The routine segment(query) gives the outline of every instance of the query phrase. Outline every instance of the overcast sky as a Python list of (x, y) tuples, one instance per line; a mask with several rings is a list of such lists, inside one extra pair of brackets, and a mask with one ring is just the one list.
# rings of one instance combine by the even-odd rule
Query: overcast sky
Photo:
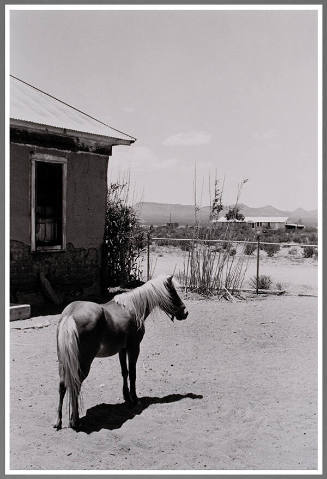
[(112, 178), (130, 172), (137, 200), (189, 204), (193, 204), (194, 163), (197, 167), (198, 198), (202, 205), (209, 204), (208, 181), (216, 176), (225, 178), (224, 202), (229, 203), (235, 200), (238, 183), (245, 178), (249, 179), (242, 190), (241, 201), (253, 207), (270, 204), (282, 209), (317, 208), (317, 13), (308, 11), (234, 11), (203, 11), (195, 12), (173, 11), (70, 11), (11, 11), (11, 73), (137, 138), (137, 142), (130, 147), (114, 147), (110, 161)]

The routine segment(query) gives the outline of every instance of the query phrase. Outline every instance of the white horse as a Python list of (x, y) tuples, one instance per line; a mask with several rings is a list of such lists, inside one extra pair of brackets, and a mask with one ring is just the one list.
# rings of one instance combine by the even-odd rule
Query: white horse
[[(128, 292), (117, 295), (110, 301), (104, 304), (82, 301), (77, 301), (70, 304), (63, 311), (57, 330), (57, 349), (60, 375), (59, 394), (58, 419), (55, 427), (60, 430), (62, 426), (62, 408), (64, 396), (68, 390), (71, 412), (70, 425), (73, 429), (78, 429), (79, 415), (78, 407), (80, 389), (83, 381), (88, 375), (94, 357), (105, 357), (119, 354), (123, 383), (123, 395), (126, 402), (131, 406), (135, 406), (138, 400), (136, 392), (136, 365), (142, 340), (144, 335), (144, 322), (146, 318), (157, 306), (173, 318), (180, 320), (186, 319), (188, 315), (185, 305), (177, 293), (172, 276), (161, 276), (147, 282), (141, 286)], [(128, 354), (129, 363), (128, 368), (126, 358)], [(130, 384), (128, 387), (128, 376)]]

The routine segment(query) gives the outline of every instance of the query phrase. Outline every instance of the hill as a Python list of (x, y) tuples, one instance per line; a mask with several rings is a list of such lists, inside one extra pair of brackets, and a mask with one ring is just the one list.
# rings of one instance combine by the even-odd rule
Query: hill
[[(190, 225), (194, 223), (194, 205), (172, 204), (149, 202), (136, 203), (135, 207), (142, 223), (148, 225), (152, 224), (157, 225), (165, 224), (169, 222), (179, 223), (181, 225)], [(243, 204), (239, 204), (240, 210), (244, 216), (283, 216), (287, 217), (289, 223), (301, 223), (307, 226), (317, 226), (317, 210), (308, 211), (300, 208), (293, 211), (281, 210), (269, 205), (254, 208)], [(198, 218), (201, 223), (205, 223), (209, 221), (210, 207), (206, 206), (200, 208), (198, 212)], [(229, 208), (225, 208), (221, 214), (223, 217)]]

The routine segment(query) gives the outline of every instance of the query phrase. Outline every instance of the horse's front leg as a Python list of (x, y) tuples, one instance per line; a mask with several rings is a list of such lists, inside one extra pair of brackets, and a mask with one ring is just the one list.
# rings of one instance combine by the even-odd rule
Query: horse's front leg
[(123, 378), (123, 395), (124, 399), (127, 403), (131, 403), (131, 398), (128, 385), (128, 371), (126, 357), (126, 349), (122, 349), (119, 353), (119, 358), (121, 367), (121, 371)]
[(138, 403), (138, 398), (136, 392), (136, 365), (139, 354), (140, 348), (140, 344), (136, 343), (128, 347), (129, 370), (130, 388), (130, 392), (131, 402), (133, 406), (137, 405)]

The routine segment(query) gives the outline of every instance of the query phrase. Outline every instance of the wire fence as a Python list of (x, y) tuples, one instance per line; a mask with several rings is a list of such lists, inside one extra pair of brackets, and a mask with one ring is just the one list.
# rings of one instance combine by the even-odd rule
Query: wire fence
[[(209, 284), (219, 290), (237, 291), (246, 291), (242, 286), (249, 259), (255, 257), (255, 273), (252, 279), (252, 289), (258, 294), (268, 289), (270, 285), (262, 284), (261, 263), (263, 258), (262, 251), (266, 252), (265, 256), (272, 257), (283, 248), (289, 248), (290, 257), (294, 253), (291, 248), (302, 249), (302, 258), (317, 258), (318, 252), (318, 244), (261, 241), (260, 235), (257, 236), (257, 240), (209, 239), (191, 238), (153, 237), (149, 233), (147, 237), (146, 260), (146, 277), (150, 280), (155, 268), (154, 262), (155, 246), (177, 246), (184, 254), (183, 259), (181, 254), (177, 254), (180, 267), (178, 274), (185, 284), (185, 290), (195, 284), (191, 277), (197, 277), (197, 288), (202, 289), (204, 283)], [(278, 290), (283, 291), (280, 285)]]

